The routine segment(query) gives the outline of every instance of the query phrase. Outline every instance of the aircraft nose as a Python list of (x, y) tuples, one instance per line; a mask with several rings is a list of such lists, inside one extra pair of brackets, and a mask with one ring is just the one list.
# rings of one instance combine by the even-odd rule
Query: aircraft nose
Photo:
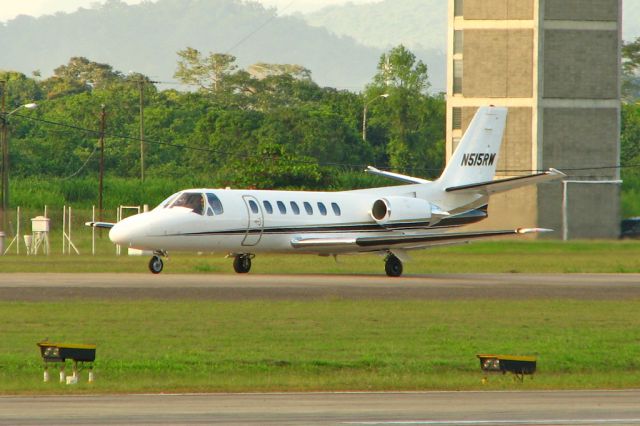
[(145, 219), (144, 214), (139, 214), (125, 219), (119, 222), (112, 227), (109, 233), (109, 237), (112, 242), (119, 245), (134, 246), (140, 243), (142, 238), (144, 238), (146, 234), (147, 222)]

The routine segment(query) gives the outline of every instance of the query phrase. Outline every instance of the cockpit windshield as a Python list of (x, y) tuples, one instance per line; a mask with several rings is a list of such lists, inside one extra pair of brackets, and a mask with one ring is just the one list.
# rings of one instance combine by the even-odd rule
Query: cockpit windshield
[(196, 214), (209, 216), (220, 215), (224, 213), (223, 205), (218, 197), (214, 194), (209, 192), (203, 193), (201, 192), (188, 191), (184, 192), (179, 192), (172, 195), (166, 199), (155, 208), (158, 209), (164, 209), (178, 207), (190, 208)]
[(201, 215), (203, 214), (205, 206), (205, 201), (204, 197), (202, 193), (190, 192), (184, 192), (171, 203), (170, 208), (179, 207), (183, 207), (187, 208), (192, 209), (193, 213)]
[(163, 209), (169, 207), (172, 202), (180, 195), (180, 192), (176, 193), (175, 193), (168, 197), (159, 204), (156, 206), (154, 210), (159, 209)]

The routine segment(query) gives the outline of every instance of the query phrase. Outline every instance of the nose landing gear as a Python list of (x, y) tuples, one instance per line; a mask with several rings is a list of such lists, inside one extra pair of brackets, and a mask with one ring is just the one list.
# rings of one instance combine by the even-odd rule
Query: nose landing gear
[(149, 270), (154, 274), (158, 274), (162, 272), (163, 268), (163, 263), (162, 259), (158, 256), (153, 256), (149, 262)]
[(150, 260), (148, 266), (150, 271), (154, 274), (158, 274), (162, 272), (164, 264), (163, 263), (162, 256), (167, 256), (166, 252), (162, 251), (156, 251), (155, 253), (154, 251), (154, 255)]

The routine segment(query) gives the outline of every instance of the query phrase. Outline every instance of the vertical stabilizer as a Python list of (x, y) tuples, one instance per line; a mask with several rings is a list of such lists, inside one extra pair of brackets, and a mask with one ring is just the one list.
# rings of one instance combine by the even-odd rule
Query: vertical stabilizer
[(494, 178), (497, 164), (497, 158), (503, 138), (507, 114), (507, 107), (480, 107), (469, 126), (439, 180), (445, 188), (473, 184), (490, 181)]

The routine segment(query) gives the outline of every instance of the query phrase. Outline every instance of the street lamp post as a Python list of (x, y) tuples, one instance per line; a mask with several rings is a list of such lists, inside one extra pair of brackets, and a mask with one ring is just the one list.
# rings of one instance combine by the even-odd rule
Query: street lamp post
[[(4, 217), (9, 206), (9, 148), (8, 125), (8, 118), (22, 108), (29, 109), (33, 109), (37, 107), (37, 104), (33, 103), (24, 104), (7, 113), (4, 109), (4, 101), (3, 104), (3, 108), (0, 117), (0, 123), (2, 127), (0, 134), (2, 138), (2, 212)], [(3, 102), (4, 100), (4, 90), (3, 92)]]
[(371, 103), (380, 98), (385, 98), (389, 97), (389, 93), (384, 93), (373, 98), (366, 102), (363, 109), (362, 133), (362, 137), (363, 141), (366, 141), (366, 126), (368, 107)]

